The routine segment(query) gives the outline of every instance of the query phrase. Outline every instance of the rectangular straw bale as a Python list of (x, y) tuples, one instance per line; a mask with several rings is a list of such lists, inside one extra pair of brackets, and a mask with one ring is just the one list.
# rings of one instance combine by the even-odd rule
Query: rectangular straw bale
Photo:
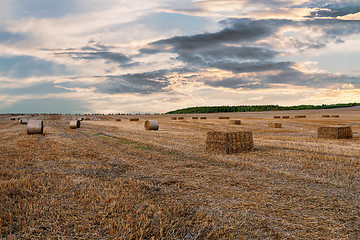
[(177, 120), (177, 117), (171, 117), (171, 120)]
[(329, 118), (331, 116), (329, 115), (322, 115), (323, 118)]
[(229, 124), (232, 125), (241, 125), (241, 120), (229, 120)]
[(198, 119), (198, 117), (192, 117), (192, 119)]
[(130, 118), (129, 121), (139, 121), (139, 118)]
[(337, 126), (333, 127), (319, 127), (318, 130), (318, 137), (320, 138), (339, 139), (345, 139), (352, 138), (353, 136), (352, 130), (351, 127)]
[(273, 116), (273, 118), (274, 118), (278, 119), (282, 117), (280, 116)]
[(183, 117), (178, 117), (178, 120), (183, 120), (185, 118)]
[(210, 131), (207, 133), (206, 144), (206, 151), (219, 154), (228, 154), (246, 152), (253, 150), (253, 137), (252, 132), (228, 132)]
[(230, 119), (230, 117), (222, 116), (220, 117), (218, 118), (220, 119)]
[(306, 118), (306, 115), (295, 115), (294, 118)]
[(271, 128), (282, 128), (282, 124), (280, 123), (270, 123), (267, 125)]
[(339, 115), (331, 115), (332, 118), (339, 118)]
[(200, 119), (207, 119), (207, 117), (200, 117)]
[(289, 119), (291, 117), (287, 116), (282, 116), (283, 119)]

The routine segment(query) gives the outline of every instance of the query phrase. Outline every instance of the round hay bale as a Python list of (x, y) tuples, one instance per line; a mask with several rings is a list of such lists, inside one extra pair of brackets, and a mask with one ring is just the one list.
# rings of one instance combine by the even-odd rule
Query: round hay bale
[(232, 125), (241, 125), (241, 120), (229, 120), (229, 124)]
[(146, 130), (150, 131), (151, 130), (157, 130), (159, 129), (159, 125), (158, 121), (154, 120), (146, 120), (144, 125), (145, 129)]
[(81, 128), (80, 127), (80, 120), (73, 120), (71, 121), (70, 121), (69, 125), (71, 129)]
[(27, 124), (27, 134), (43, 134), (43, 121), (41, 120), (29, 120)]
[(19, 121), (20, 124), (27, 124), (28, 123), (28, 119), (26, 118), (20, 118)]
[(130, 118), (129, 121), (139, 121), (139, 118)]

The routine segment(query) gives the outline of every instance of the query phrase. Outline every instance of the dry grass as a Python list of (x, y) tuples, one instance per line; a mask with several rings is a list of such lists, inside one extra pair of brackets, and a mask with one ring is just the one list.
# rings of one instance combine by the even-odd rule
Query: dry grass
[[(142, 123), (125, 121), (119, 124), (109, 116), (104, 116), (104, 120), (83, 122), (83, 126), (77, 131), (71, 131), (64, 120), (44, 120), (44, 135), (26, 135), (26, 126), (4, 118), (0, 120), (0, 237), (7, 239), (86, 239), (289, 239), (360, 239), (360, 146), (358, 116), (360, 112), (358, 108), (342, 110), (326, 110), (326, 113), (341, 114), (341, 119), (322, 119), (322, 111), (300, 111), (295, 114), (306, 115), (307, 119), (290, 119), (286, 121), (286, 128), (272, 130), (268, 126), (275, 113), (234, 113), (231, 118), (243, 118), (246, 124), (237, 126), (225, 124), (215, 116), (204, 121), (169, 121), (169, 116), (150, 116), (162, 126), (159, 131), (145, 132)], [(235, 155), (210, 155), (206, 153), (206, 133), (210, 130), (225, 131), (230, 130), (253, 131), (254, 139), (254, 151)], [(352, 126), (354, 138), (350, 139), (332, 140), (317, 138), (317, 127), (334, 123)]]

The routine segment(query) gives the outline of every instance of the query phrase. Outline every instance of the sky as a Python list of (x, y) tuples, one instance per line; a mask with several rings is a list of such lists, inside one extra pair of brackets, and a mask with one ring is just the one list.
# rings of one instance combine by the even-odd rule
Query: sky
[(323, 104), (360, 102), (360, 0), (354, 0), (148, 0), (64, 0), (60, 1), (38, 0), (0, 0), (0, 113), (18, 112), (35, 113), (161, 113), (176, 109), (197, 106), (248, 105), (276, 104), (281, 105)]

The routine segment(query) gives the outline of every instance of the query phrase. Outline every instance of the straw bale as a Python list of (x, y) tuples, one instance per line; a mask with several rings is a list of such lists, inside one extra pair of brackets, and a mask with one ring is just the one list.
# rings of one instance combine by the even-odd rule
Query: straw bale
[(43, 121), (41, 120), (29, 120), (27, 123), (27, 134), (42, 134), (43, 132)]
[(20, 124), (27, 124), (28, 120), (27, 118), (20, 118), (19, 121)]
[(69, 125), (71, 129), (81, 128), (80, 127), (80, 120), (73, 120), (71, 121), (70, 121)]
[(273, 116), (273, 118), (281, 118), (281, 116)]
[(15, 117), (11, 117), (10, 120), (16, 120), (16, 118)]
[(183, 120), (185, 118), (183, 117), (178, 117), (178, 120)]
[(155, 130), (155, 131), (159, 129), (159, 125), (158, 121), (154, 120), (146, 120), (144, 126), (145, 130), (151, 131), (149, 130)]
[(207, 117), (200, 117), (200, 119), (207, 119)]
[(252, 132), (226, 132), (212, 131), (207, 132), (206, 145), (206, 151), (214, 153), (223, 154), (228, 154), (246, 152), (253, 150), (253, 137)]
[(331, 127), (319, 127), (318, 130), (318, 137), (320, 138), (339, 139), (345, 139), (352, 138), (353, 136), (352, 130), (351, 127), (347, 126), (335, 126)]
[(116, 121), (120, 122), (121, 121), (120, 117), (119, 119), (116, 119)]
[(294, 118), (306, 118), (306, 115), (295, 115)]
[(323, 118), (329, 118), (331, 116), (329, 115), (322, 115)]
[(139, 118), (130, 118), (129, 121), (139, 121)]
[(232, 125), (241, 125), (241, 120), (229, 120), (229, 124)]
[(177, 120), (177, 117), (171, 117), (171, 120)]
[(271, 128), (282, 128), (282, 124), (280, 123), (270, 123), (267, 125)]
[(331, 115), (332, 118), (339, 118), (339, 115)]
[(198, 117), (192, 117), (192, 119), (198, 119)]
[(289, 119), (291, 117), (287, 116), (282, 116), (283, 119)]
[(222, 116), (220, 117), (218, 118), (220, 119), (230, 119), (230, 117)]

